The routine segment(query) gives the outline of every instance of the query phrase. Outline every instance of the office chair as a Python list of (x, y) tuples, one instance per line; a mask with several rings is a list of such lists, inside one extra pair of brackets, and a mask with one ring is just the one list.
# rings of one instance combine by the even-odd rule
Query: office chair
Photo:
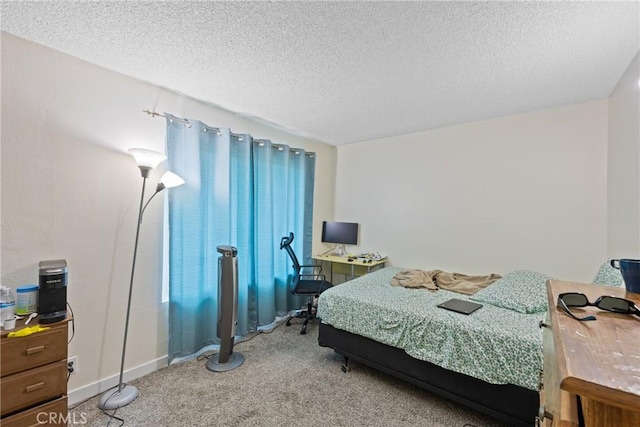
[(317, 318), (314, 305), (314, 299), (327, 289), (333, 286), (330, 282), (326, 281), (324, 275), (312, 273), (310, 274), (303, 274), (301, 270), (307, 268), (311, 268), (313, 273), (318, 266), (311, 265), (300, 265), (296, 256), (291, 246), (295, 235), (291, 231), (289, 235), (282, 238), (280, 244), (280, 250), (285, 249), (293, 263), (294, 274), (290, 285), (291, 293), (295, 295), (304, 295), (308, 296), (307, 309), (300, 312), (296, 315), (290, 316), (285, 325), (290, 326), (292, 317), (305, 318), (300, 334), (306, 334), (306, 330), (309, 320)]

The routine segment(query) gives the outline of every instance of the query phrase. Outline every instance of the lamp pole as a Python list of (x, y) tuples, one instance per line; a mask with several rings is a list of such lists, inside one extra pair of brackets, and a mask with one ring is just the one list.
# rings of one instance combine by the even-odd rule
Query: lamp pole
[(109, 390), (102, 395), (99, 403), (99, 407), (106, 410), (115, 409), (126, 405), (130, 403), (138, 397), (139, 392), (135, 386), (123, 384), (123, 376), (130, 315), (134, 277), (136, 262), (140, 230), (142, 219), (144, 198), (146, 182), (148, 171), (143, 174), (143, 180), (138, 217), (135, 240), (132, 265), (129, 288), (125, 325), (122, 353), (118, 387), (116, 391)]
[(139, 236), (143, 213), (143, 206), (146, 181), (147, 177), (143, 176), (143, 181), (140, 202), (134, 249), (133, 258), (130, 281), (125, 327), (122, 355), (119, 382), (119, 392), (123, 387), (123, 374), (126, 350), (127, 339), (131, 305), (133, 285), (137, 254)]

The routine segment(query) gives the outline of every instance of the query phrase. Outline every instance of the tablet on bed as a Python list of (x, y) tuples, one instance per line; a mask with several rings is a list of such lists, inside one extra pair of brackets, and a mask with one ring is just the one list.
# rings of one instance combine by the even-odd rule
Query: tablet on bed
[(467, 315), (472, 313), (478, 309), (482, 307), (482, 304), (472, 302), (458, 299), (451, 299), (447, 301), (438, 305), (438, 307), (465, 314)]

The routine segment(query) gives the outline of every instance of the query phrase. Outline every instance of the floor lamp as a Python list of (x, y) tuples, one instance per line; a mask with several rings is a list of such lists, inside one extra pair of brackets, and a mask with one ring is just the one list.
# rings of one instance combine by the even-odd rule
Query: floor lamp
[(122, 355), (119, 377), (119, 382), (117, 386), (106, 391), (101, 397), (98, 404), (99, 408), (106, 410), (115, 409), (126, 405), (130, 403), (138, 397), (139, 393), (138, 388), (123, 383), (123, 376), (131, 303), (134, 276), (140, 229), (144, 211), (154, 196), (166, 188), (171, 188), (184, 184), (184, 180), (172, 172), (165, 172), (157, 186), (154, 194), (144, 204), (145, 187), (149, 172), (156, 167), (167, 158), (165, 155), (154, 151), (134, 148), (128, 151), (135, 159), (141, 172), (143, 179), (138, 218), (129, 288), (128, 302), (127, 307)]

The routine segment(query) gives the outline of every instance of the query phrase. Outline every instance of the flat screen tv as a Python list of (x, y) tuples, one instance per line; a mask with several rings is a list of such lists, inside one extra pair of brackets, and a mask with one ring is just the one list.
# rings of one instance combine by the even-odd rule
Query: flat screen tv
[(322, 243), (337, 243), (338, 255), (344, 256), (346, 253), (344, 245), (356, 245), (358, 236), (358, 223), (341, 222), (331, 221), (324, 221), (322, 229)]

